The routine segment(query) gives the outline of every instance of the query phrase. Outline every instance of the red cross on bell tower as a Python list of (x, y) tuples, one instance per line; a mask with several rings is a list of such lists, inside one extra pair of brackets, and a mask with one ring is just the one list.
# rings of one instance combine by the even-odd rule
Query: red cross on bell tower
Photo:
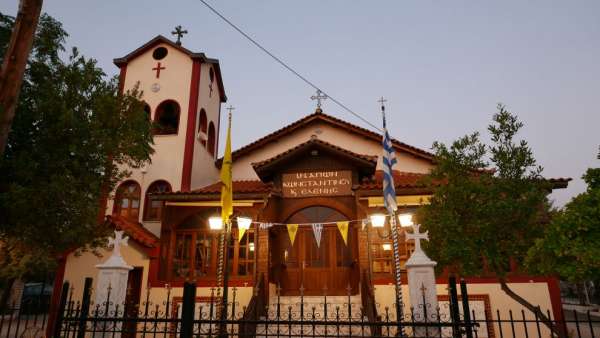
[(159, 62), (158, 62), (156, 67), (152, 68), (152, 70), (156, 71), (156, 78), (159, 78), (160, 76), (160, 71), (163, 69), (167, 69), (164, 67), (165, 66), (161, 67), (161, 63)]

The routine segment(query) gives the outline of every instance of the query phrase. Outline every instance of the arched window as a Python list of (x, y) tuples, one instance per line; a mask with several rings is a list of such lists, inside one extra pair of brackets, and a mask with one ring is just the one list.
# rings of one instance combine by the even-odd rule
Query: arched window
[(207, 115), (204, 109), (201, 109), (200, 113), (199, 114), (198, 137), (198, 138), (202, 144), (206, 147), (207, 139)]
[(155, 134), (160, 135), (164, 135), (177, 134), (178, 130), (180, 113), (180, 108), (178, 103), (172, 100), (163, 101), (156, 109), (154, 120), (156, 124), (155, 129)]
[(145, 195), (144, 220), (147, 221), (157, 221), (161, 220), (162, 210), (164, 203), (163, 201), (151, 200), (149, 195), (157, 193), (169, 192), (171, 191), (171, 187), (169, 183), (163, 180), (159, 180), (152, 183), (148, 188)]
[(137, 221), (139, 215), (141, 191), (140, 186), (137, 182), (133, 181), (126, 181), (121, 184), (117, 189), (114, 204), (113, 212), (118, 215), (125, 217), (133, 221)]
[(216, 134), (214, 125), (212, 121), (211, 121), (208, 128), (208, 134), (207, 149), (210, 154), (214, 156), (215, 154), (215, 142)]

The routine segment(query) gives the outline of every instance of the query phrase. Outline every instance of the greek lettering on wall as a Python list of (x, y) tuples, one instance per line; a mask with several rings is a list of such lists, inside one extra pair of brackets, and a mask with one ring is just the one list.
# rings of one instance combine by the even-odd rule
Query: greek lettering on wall
[(287, 198), (295, 198), (321, 196), (332, 196), (351, 195), (352, 191), (352, 172), (348, 170), (323, 170), (321, 171), (316, 171), (292, 173), (286, 173), (282, 174), (282, 188), (283, 196)]

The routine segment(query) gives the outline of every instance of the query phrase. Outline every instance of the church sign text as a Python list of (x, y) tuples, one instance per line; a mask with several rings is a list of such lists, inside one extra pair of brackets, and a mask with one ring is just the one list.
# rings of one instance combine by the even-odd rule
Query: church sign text
[(319, 196), (332, 196), (351, 195), (352, 191), (352, 171), (322, 170), (324, 171), (318, 171), (291, 173), (282, 174), (282, 188), (283, 196), (289, 198), (295, 198)]

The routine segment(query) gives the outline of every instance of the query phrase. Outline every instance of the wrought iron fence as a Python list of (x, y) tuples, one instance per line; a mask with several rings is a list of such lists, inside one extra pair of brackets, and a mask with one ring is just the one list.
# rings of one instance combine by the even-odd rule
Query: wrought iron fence
[[(526, 310), (515, 313), (509, 311), (504, 315), (499, 311), (493, 312), (488, 308), (471, 308), (463, 285), (462, 300), (456, 294), (456, 286), (449, 285), (449, 296), (433, 309), (429, 304), (406, 309), (404, 318), (396, 318), (394, 304), (382, 308), (375, 305), (378, 313), (375, 320), (370, 319), (360, 297), (352, 294), (349, 288), (347, 296), (304, 296), (301, 288), (298, 297), (282, 297), (278, 292), (263, 302), (256, 299), (267, 296), (263, 289), (256, 287), (249, 307), (240, 306), (237, 291), (233, 289), (231, 302), (224, 307), (217, 289), (212, 289), (209, 296), (197, 297), (195, 284), (185, 284), (183, 297), (173, 297), (170, 288), (166, 288), (164, 300), (154, 304), (148, 291), (141, 304), (113, 304), (108, 290), (107, 299), (100, 304), (94, 304), (91, 300), (91, 280), (87, 280), (82, 299), (74, 300), (73, 290), (65, 283), (61, 300), (61, 311), (58, 315), (53, 337), (260, 337), (398, 337), (402, 331), (405, 337), (495, 337), (527, 337), (600, 337), (600, 320), (591, 314), (571, 313), (567, 319), (557, 320), (547, 313), (549, 321)], [(228, 311), (225, 317), (221, 316), (222, 311)]]
[(14, 302), (6, 306), (0, 307), (0, 337), (44, 337), (48, 319), (52, 286), (44, 282), (42, 283), (27, 283), (18, 302)]

